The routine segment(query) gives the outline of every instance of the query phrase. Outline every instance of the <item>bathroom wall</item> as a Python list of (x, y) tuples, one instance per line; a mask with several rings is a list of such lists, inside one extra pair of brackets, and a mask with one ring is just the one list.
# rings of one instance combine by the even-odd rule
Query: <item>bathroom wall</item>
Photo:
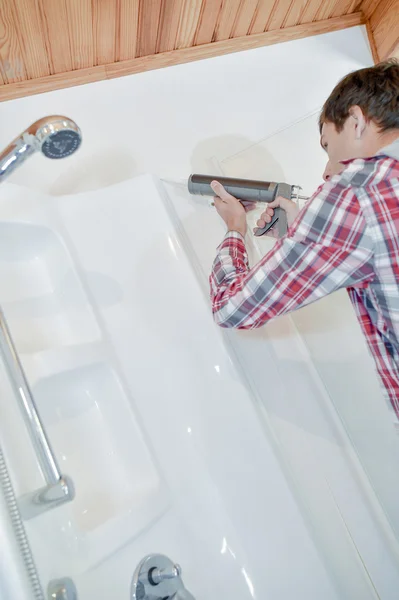
[[(308, 194), (319, 183), (325, 158), (318, 141), (316, 122), (320, 106), (338, 79), (351, 70), (372, 64), (364, 28), (357, 28), (318, 37), (127, 77), (0, 104), (0, 144), (6, 145), (22, 129), (44, 114), (65, 114), (76, 120), (83, 130), (84, 142), (80, 151), (65, 161), (51, 162), (37, 155), (10, 179), (33, 190), (59, 196), (100, 189), (148, 172), (170, 180), (180, 180), (193, 171), (211, 172), (215, 169), (231, 174), (280, 178), (302, 185)], [(262, 406), (271, 422), (268, 433), (275, 436), (297, 478), (302, 470), (306, 482), (302, 499), (309, 504), (314, 526), (322, 531), (327, 518), (340, 520), (354, 529), (360, 554), (369, 546), (368, 565), (383, 597), (389, 600), (396, 578), (367, 507), (355, 505), (356, 485), (344, 494), (345, 484), (350, 481), (350, 468), (344, 472), (336, 453), (336, 438), (323, 433), (315, 424), (326, 410), (344, 436), (345, 428), (354, 441), (365, 450), (366, 442), (357, 430), (355, 409), (345, 412), (350, 399), (359, 408), (361, 401), (357, 386), (366, 370), (361, 394), (370, 389), (368, 405), (375, 407), (381, 398), (362, 339), (349, 312), (346, 298), (336, 296), (317, 313), (302, 312), (287, 326), (286, 337), (299, 333), (291, 355), (279, 340), (280, 332), (271, 330), (270, 339), (276, 334), (275, 356), (285, 364), (293, 364), (304, 348), (322, 400), (317, 416), (312, 415), (313, 404), (295, 407), (295, 377), (291, 383), (291, 396), (285, 403), (267, 396), (267, 388), (263, 389)], [(316, 468), (315, 449), (323, 453), (326, 470), (325, 500), (332, 503), (323, 513), (319, 488), (312, 490), (314, 469), (322, 482), (324, 474), (319, 462)], [(337, 338), (336, 327), (324, 332), (326, 314), (335, 316), (346, 315), (342, 338)], [(381, 441), (388, 425), (388, 412), (374, 408), (365, 416), (371, 436), (374, 411), (384, 423), (378, 435)], [(333, 374), (345, 366), (344, 355), (349, 365), (356, 359), (356, 368), (341, 377)], [(206, 246), (205, 266), (214, 252), (213, 236), (211, 245)], [(343, 505), (349, 508), (344, 518), (331, 510)], [(386, 478), (377, 486), (384, 501), (386, 492)], [(385, 454), (379, 454), (372, 475), (377, 472)], [(335, 474), (339, 484), (336, 489), (328, 488)], [(330, 500), (338, 488), (345, 498)], [(340, 360), (332, 360), (331, 347), (339, 352)], [(254, 337), (252, 346), (262, 348), (263, 341)], [(334, 531), (332, 525), (322, 540), (323, 544)], [(274, 473), (270, 472), (270, 488), (275, 485)], [(345, 570), (344, 558), (335, 568)], [(94, 230), (96, 219), (95, 208), (92, 212)], [(209, 222), (212, 213), (208, 211), (205, 222)], [(117, 202), (112, 209), (119, 212)]]

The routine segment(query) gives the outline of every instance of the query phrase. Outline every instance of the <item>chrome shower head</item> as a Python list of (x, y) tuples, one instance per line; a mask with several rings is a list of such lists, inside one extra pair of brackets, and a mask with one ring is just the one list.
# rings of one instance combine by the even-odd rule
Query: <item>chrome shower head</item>
[(39, 120), (34, 123), (11, 143), (4, 151), (0, 153), (0, 183), (7, 177), (30, 156), (39, 150), (47, 157), (53, 159), (57, 159), (64, 158), (74, 153), (80, 146), (82, 139), (81, 131), (74, 121), (66, 117), (54, 115)]
[(80, 130), (76, 123), (65, 117), (51, 117), (44, 120), (44, 124), (40, 125), (36, 132), (36, 138), (40, 147), (41, 152), (47, 157), (53, 159), (57, 159), (64, 158), (74, 153), (80, 146), (82, 139)]

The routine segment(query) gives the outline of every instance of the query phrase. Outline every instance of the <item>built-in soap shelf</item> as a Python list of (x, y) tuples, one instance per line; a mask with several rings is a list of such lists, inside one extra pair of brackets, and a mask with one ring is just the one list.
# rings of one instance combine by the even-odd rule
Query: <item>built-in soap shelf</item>
[[(76, 490), (76, 496), (71, 504), (60, 509), (59, 514), (43, 515), (42, 526), (57, 547), (63, 539), (60, 551), (66, 554), (65, 561), (74, 563), (74, 568), (88, 568), (137, 535), (167, 509), (167, 496), (140, 427), (132, 412), (126, 392), (116, 372), (108, 360), (79, 365), (42, 378), (33, 386), (33, 392), (50, 440), (63, 472), (72, 476)], [(56, 519), (59, 527), (58, 531), (53, 528)]]
[(100, 340), (101, 332), (67, 249), (61, 238), (48, 227), (41, 225), (10, 221), (0, 223), (0, 257), (1, 303), (19, 353), (24, 354), (31, 354), (52, 348), (88, 343)]
[[(44, 544), (65, 557), (65, 563), (83, 571), (100, 561), (137, 535), (168, 508), (168, 496), (135, 413), (133, 401), (121, 380), (112, 350), (105, 339), (93, 306), (83, 285), (68, 248), (47, 215), (44, 225), (28, 216), (28, 220), (0, 220), (0, 301), (49, 439), (62, 471), (72, 477), (76, 490), (76, 496), (72, 503), (42, 515), (27, 526), (38, 544)], [(16, 473), (22, 478), (30, 474)]]

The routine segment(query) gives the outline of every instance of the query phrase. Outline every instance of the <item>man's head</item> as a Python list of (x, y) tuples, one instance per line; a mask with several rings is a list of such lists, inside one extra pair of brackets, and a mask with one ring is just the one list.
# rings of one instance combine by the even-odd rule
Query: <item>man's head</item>
[(391, 60), (372, 67), (359, 70), (349, 74), (336, 86), (324, 105), (320, 116), (319, 123), (321, 138), (321, 144), (327, 151), (331, 168), (335, 173), (339, 161), (355, 158), (363, 158), (371, 156), (384, 146), (390, 143), (399, 136), (399, 65), (397, 61)]

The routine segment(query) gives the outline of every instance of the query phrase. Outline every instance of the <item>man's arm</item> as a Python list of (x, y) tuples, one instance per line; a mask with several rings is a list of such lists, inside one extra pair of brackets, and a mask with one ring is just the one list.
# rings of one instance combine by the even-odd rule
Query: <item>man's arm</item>
[(219, 248), (210, 279), (212, 307), (215, 321), (222, 327), (249, 329), (257, 327), (276, 317), (295, 310), (325, 296), (342, 287), (365, 285), (373, 276), (372, 262), (373, 254), (372, 243), (353, 188), (345, 186), (337, 178), (321, 187), (309, 203), (300, 213), (286, 236), (277, 242), (271, 251), (253, 268), (249, 269), (244, 239), (238, 232), (228, 232)]

